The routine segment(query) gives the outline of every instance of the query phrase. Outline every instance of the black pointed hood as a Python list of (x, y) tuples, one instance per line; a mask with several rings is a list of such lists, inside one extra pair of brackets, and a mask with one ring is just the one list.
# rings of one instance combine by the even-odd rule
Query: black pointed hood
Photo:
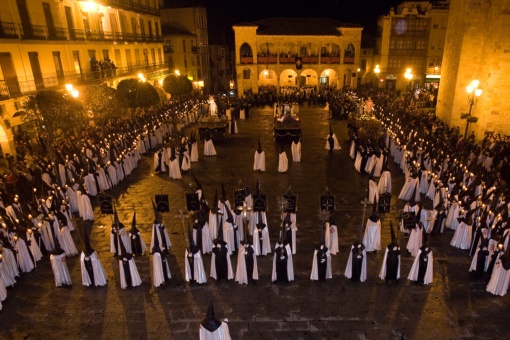
[(222, 322), (218, 319), (215, 317), (213, 304), (211, 301), (206, 318), (203, 319), (200, 324), (203, 327), (211, 333), (215, 331), (220, 327)]
[(391, 243), (396, 245), (398, 244), (398, 240), (397, 240), (394, 229), (392, 222), (391, 220), (390, 223), (390, 231), (391, 239)]
[(262, 153), (263, 150), (262, 150), (260, 138), (259, 136), (258, 141), (258, 147), (257, 151), (259, 154)]
[(226, 191), (225, 190), (224, 184), (223, 181), (221, 185), (222, 187), (222, 195), (220, 199), (221, 202), (224, 203), (227, 201)]
[(90, 242), (89, 236), (86, 230), (85, 229), (84, 235), (84, 239), (85, 249), (83, 250), (84, 254), (88, 257), (92, 255), (93, 254), (95, 250), (91, 247)]
[(333, 135), (333, 131), (330, 123), (329, 126), (329, 135), (332, 136)]
[(371, 215), (369, 216), (369, 220), (375, 223), (379, 220), (379, 217), (377, 211), (377, 200), (374, 200), (373, 209)]
[(194, 174), (192, 174), (192, 176), (196, 184), (196, 189), (198, 190), (202, 190), (202, 185), (198, 180)]
[(132, 221), (131, 228), (131, 233), (134, 234), (138, 232), (138, 230), (136, 226), (136, 210), (134, 210)]

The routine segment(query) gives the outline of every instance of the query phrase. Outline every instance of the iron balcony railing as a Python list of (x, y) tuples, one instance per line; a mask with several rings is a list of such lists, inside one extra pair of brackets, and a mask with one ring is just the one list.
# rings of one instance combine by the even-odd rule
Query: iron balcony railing
[(94, 41), (138, 42), (148, 42), (163, 43), (163, 37), (159, 35), (150, 35), (129, 33), (119, 32), (101, 31), (87, 29), (55, 27), (35, 25), (26, 25), (8, 22), (0, 22), (0, 38), (15, 39), (57, 40), (71, 40)]
[(140, 4), (132, 0), (99, 0), (98, 2), (106, 6), (110, 6), (114, 8), (122, 9), (142, 13), (158, 16), (160, 16), (160, 12), (159, 8), (152, 7)]
[(55, 73), (47, 74), (43, 74), (39, 77), (16, 77), (0, 79), (0, 100), (4, 100), (33, 94), (40, 90), (62, 87), (66, 84), (71, 83), (75, 85), (101, 83), (114, 78), (124, 77), (140, 73), (144, 73), (147, 79), (164, 75), (168, 72), (168, 66), (164, 63), (149, 66), (139, 65), (128, 67), (121, 67), (92, 72), (83, 72), (80, 74), (72, 73), (57, 75)]

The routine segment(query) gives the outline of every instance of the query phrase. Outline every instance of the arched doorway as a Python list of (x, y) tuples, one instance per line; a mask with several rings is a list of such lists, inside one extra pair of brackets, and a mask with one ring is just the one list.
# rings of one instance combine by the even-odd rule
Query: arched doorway
[(11, 146), (9, 143), (9, 139), (7, 135), (7, 133), (4, 126), (0, 124), (0, 153), (1, 157), (0, 158), (1, 160), (5, 159), (5, 155), (6, 153), (15, 154), (14, 150), (11, 150)]
[(291, 69), (286, 69), (281, 72), (280, 77), (280, 87), (297, 87), (297, 72)]
[(265, 69), (259, 73), (258, 82), (259, 91), (264, 90), (265, 92), (269, 92), (276, 93), (278, 83), (277, 76), (275, 71), (270, 69)]
[(253, 52), (251, 46), (247, 43), (243, 43), (240, 47), (240, 62), (243, 64), (249, 63), (253, 63)]
[(315, 70), (311, 69), (306, 69), (301, 72), (298, 84), (299, 84), (300, 88), (302, 86), (309, 86), (317, 88), (318, 82), (318, 78), (317, 73)]
[(331, 69), (326, 69), (322, 71), (319, 79), (319, 83), (321, 87), (323, 86), (327, 86), (333, 88), (338, 88), (338, 74), (335, 70)]

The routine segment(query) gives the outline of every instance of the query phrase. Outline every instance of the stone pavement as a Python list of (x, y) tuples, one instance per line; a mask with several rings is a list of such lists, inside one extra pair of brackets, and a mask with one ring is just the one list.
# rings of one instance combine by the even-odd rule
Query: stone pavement
[[(0, 339), (198, 339), (198, 323), (204, 318), (209, 302), (213, 300), (217, 318), (228, 318), (232, 339), (402, 339), (446, 339), (467, 338), (508, 339), (510, 332), (508, 317), (508, 297), (495, 297), (485, 292), (486, 282), (472, 279), (468, 271), (470, 260), (465, 252), (449, 246), (453, 231), (430, 240), (434, 253), (434, 283), (427, 286), (417, 286), (406, 280), (413, 258), (403, 250), (400, 283), (387, 285), (378, 276), (384, 253), (380, 252), (368, 254), (368, 280), (364, 283), (352, 283), (343, 276), (351, 244), (358, 238), (362, 221), (363, 207), (360, 203), (365, 194), (368, 176), (357, 173), (348, 154), (349, 146), (346, 121), (328, 121), (327, 112), (317, 107), (304, 105), (299, 109), (303, 124), (302, 163), (293, 163), (288, 148), (289, 172), (281, 174), (277, 172), (277, 149), (272, 140), (272, 109), (252, 109), (249, 119), (237, 122), (240, 133), (216, 144), (218, 156), (205, 158), (199, 145), (200, 162), (192, 164), (192, 171), (203, 184), (205, 194), (211, 204), (216, 187), (220, 192), (223, 180), (230, 200), (239, 179), (246, 180), (253, 191), (257, 179), (269, 198), (268, 224), (273, 247), (278, 237), (279, 215), (276, 204), (276, 197), (286, 192), (289, 186), (299, 195), (298, 214), (297, 254), (294, 258), (295, 281), (286, 285), (270, 283), (272, 256), (258, 258), (260, 280), (255, 284), (241, 286), (234, 282), (216, 282), (212, 278), (203, 286), (185, 284), (184, 277), (184, 255), (185, 243), (181, 222), (173, 216), (184, 206), (184, 193), (192, 179), (189, 173), (180, 180), (170, 180), (166, 174), (155, 174), (152, 169), (152, 157), (145, 156), (133, 174), (110, 193), (117, 201), (120, 220), (129, 230), (134, 208), (137, 212), (137, 220), (145, 241), (149, 244), (153, 217), (151, 198), (161, 192), (170, 194), (171, 212), (163, 215), (173, 244), (169, 261), (173, 280), (166, 287), (154, 289), (151, 283), (150, 255), (135, 258), (143, 283), (139, 288), (120, 290), (118, 263), (109, 252), (109, 237), (112, 216), (102, 216), (96, 206), (96, 222), (87, 224), (81, 222), (79, 229), (91, 232), (92, 245), (98, 253), (106, 270), (109, 282), (107, 287), (88, 288), (81, 285), (79, 257), (69, 258), (68, 263), (74, 284), (71, 288), (55, 288), (49, 258), (44, 258), (33, 272), (22, 275), (15, 287), (11, 289), (0, 313)], [(310, 277), (313, 249), (320, 241), (318, 212), (319, 198), (327, 186), (337, 199), (335, 218), (339, 228), (340, 252), (332, 257), (333, 279), (323, 282), (311, 282)], [(389, 222), (392, 218), (396, 227), (396, 217), (403, 204), (395, 201), (403, 182), (403, 175), (390, 160), (393, 182), (392, 211), (383, 217), (382, 246), (390, 242)], [(267, 172), (253, 172), (253, 156), (259, 136), (266, 153)], [(330, 122), (343, 147), (341, 151), (330, 152), (324, 149)], [(79, 232), (73, 232), (78, 248), (84, 248)], [(204, 256), (204, 264), (207, 274), (210, 268), (210, 256)], [(408, 237), (401, 237), (401, 246), (404, 250)], [(238, 257), (232, 256), (234, 270)]]

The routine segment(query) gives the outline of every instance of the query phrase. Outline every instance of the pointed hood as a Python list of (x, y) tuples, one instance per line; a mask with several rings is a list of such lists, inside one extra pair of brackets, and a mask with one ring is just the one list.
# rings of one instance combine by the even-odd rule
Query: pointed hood
[[(157, 252), (161, 252), (161, 249), (159, 245), (159, 239), (156, 234), (153, 238), (154, 240), (153, 244), (153, 248), (151, 249), (151, 253), (153, 254)], [(121, 239), (120, 241), (119, 239), (119, 243), (122, 243)]]
[(390, 227), (391, 243), (392, 243), (396, 245), (398, 244), (398, 241), (395, 234), (394, 228), (391, 220), (390, 223)]
[(262, 150), (260, 138), (259, 136), (258, 141), (258, 147), (257, 151), (259, 154), (262, 153), (263, 150)]
[(230, 224), (234, 223), (234, 220), (233, 215), (231, 211), (227, 205), (225, 203), (225, 212), (227, 216), (226, 221), (228, 223), (232, 223)]
[(214, 199), (213, 201), (213, 205), (211, 209), (212, 212), (216, 214), (217, 213), (219, 209), (218, 204), (218, 191), (216, 188), (215, 193)]
[(85, 249), (83, 250), (84, 254), (88, 257), (92, 255), (93, 254), (95, 250), (91, 247), (90, 242), (89, 236), (86, 230), (85, 229), (84, 235), (84, 239)]
[(329, 135), (332, 136), (333, 135), (333, 131), (330, 123), (329, 126)]
[(285, 152), (283, 143), (281, 144), (279, 144), (279, 149), (280, 151), (279, 152), (280, 154)]
[(217, 239), (219, 242), (223, 242), (223, 217), (221, 217), (220, 220), (220, 222), (218, 226)]
[(213, 304), (211, 301), (206, 318), (203, 319), (200, 324), (203, 327), (211, 333), (215, 331), (220, 327), (222, 322), (218, 319), (215, 317)]
[(262, 213), (260, 210), (258, 213), (257, 211), (258, 217), (258, 223), (256, 225), (259, 229), (263, 229), (266, 225), (263, 221)]
[(202, 190), (202, 185), (198, 180), (194, 174), (192, 174), (192, 176), (196, 184), (196, 189), (198, 190)]
[(375, 223), (379, 220), (379, 217), (377, 211), (377, 200), (374, 200), (373, 209), (371, 215), (369, 217), (370, 221), (371, 221)]
[(131, 233), (135, 234), (134, 233), (138, 232), (138, 230), (136, 226), (136, 210), (134, 210), (132, 221), (131, 229)]
[(221, 185), (222, 187), (222, 195), (220, 200), (223, 204), (224, 203), (228, 200), (227, 199), (226, 193), (223, 181)]
[(322, 224), (321, 225), (320, 242), (320, 246), (325, 246), (326, 242), (325, 244), (325, 232), (326, 224), (324, 223)]

